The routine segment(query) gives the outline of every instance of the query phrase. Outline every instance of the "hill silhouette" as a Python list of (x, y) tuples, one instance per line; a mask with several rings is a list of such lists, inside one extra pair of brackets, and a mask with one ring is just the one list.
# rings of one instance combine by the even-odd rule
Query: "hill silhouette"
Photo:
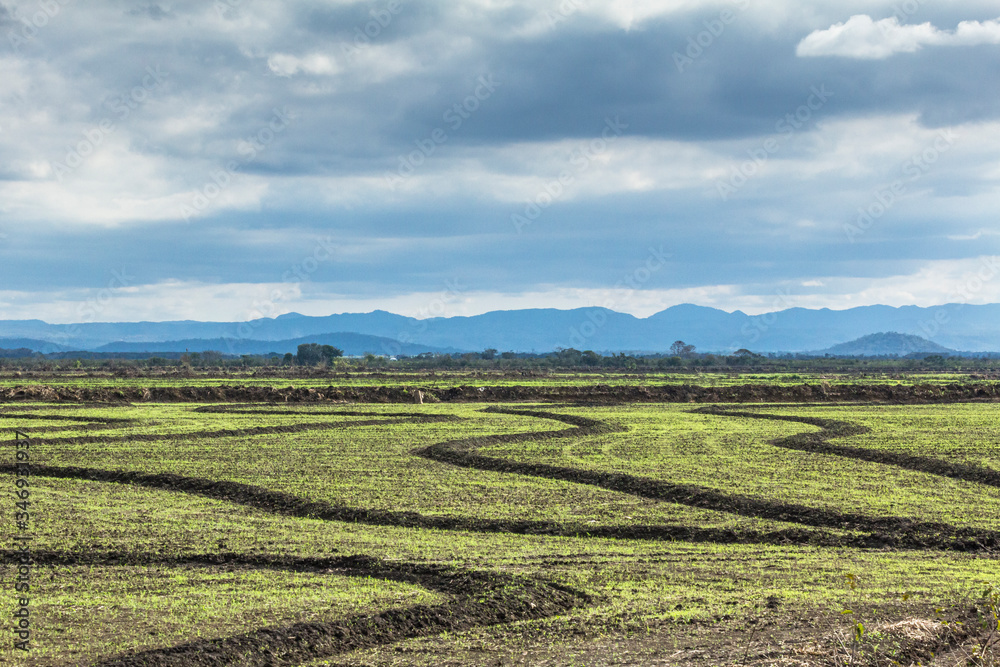
[(836, 345), (817, 353), (835, 356), (899, 356), (935, 354), (946, 355), (957, 354), (957, 352), (919, 336), (894, 332), (886, 332), (866, 335), (854, 340)]

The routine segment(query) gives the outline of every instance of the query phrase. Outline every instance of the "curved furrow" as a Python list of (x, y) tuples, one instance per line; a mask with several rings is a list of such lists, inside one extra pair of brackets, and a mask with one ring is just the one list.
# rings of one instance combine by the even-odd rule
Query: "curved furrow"
[[(158, 649), (126, 653), (97, 662), (95, 667), (216, 667), (223, 664), (245, 667), (297, 664), (354, 650), (389, 644), (408, 639), (520, 621), (547, 618), (590, 603), (590, 596), (565, 586), (533, 578), (423, 564), (387, 562), (364, 555), (322, 559), (263, 555), (213, 554), (166, 558), (144, 554), (70, 554), (59, 552), (33, 553), (35, 563), (49, 565), (134, 566), (234, 566), (247, 568), (321, 573), (333, 576), (359, 577), (415, 584), (453, 597), (441, 605), (421, 605), (390, 609), (376, 614), (358, 615), (325, 622), (301, 622), (212, 639), (203, 639)], [(0, 558), (17, 558), (15, 552), (0, 552)]]
[[(416, 455), (456, 466), (578, 483), (646, 498), (751, 517), (795, 523), (820, 528), (862, 531), (873, 534), (865, 539), (871, 543), (910, 548), (934, 548), (963, 550), (1000, 548), (1000, 531), (980, 530), (939, 522), (916, 521), (903, 517), (877, 517), (860, 513), (843, 512), (734, 494), (690, 484), (677, 484), (629, 474), (582, 470), (572, 467), (516, 462), (479, 454), (475, 451), (481, 447), (504, 442), (608, 433), (620, 429), (591, 419), (542, 411), (490, 408), (491, 412), (514, 414), (555, 420), (573, 425), (577, 428), (512, 436), (492, 436), (447, 441), (416, 450)], [(813, 425), (822, 420), (809, 420)]]
[(794, 422), (816, 426), (822, 429), (817, 433), (803, 433), (773, 440), (770, 444), (783, 448), (814, 453), (826, 454), (898, 467), (913, 471), (926, 473), (1000, 488), (1000, 472), (978, 466), (946, 461), (941, 459), (830, 443), (831, 438), (869, 433), (868, 427), (830, 419), (767, 414), (748, 411), (733, 411), (712, 406), (693, 410), (696, 414)]

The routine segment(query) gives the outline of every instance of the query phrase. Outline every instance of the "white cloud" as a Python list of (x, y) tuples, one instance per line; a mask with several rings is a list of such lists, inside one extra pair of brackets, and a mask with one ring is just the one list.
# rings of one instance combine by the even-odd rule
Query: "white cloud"
[(974, 233), (949, 235), (945, 238), (949, 240), (958, 241), (973, 241), (978, 240), (986, 236), (996, 236), (1000, 235), (1000, 232), (994, 230), (984, 229), (977, 229)]
[[(424, 53), (416, 53), (410, 44), (371, 44), (350, 52), (351, 54), (344, 66), (346, 70), (361, 78), (366, 84), (377, 83), (414, 72), (422, 67), (422, 60), (428, 57), (427, 52), (430, 48), (425, 49)], [(455, 40), (455, 48), (458, 52), (464, 47), (460, 40)], [(471, 50), (470, 46), (466, 44), (464, 49)]]
[[(75, 323), (129, 321), (165, 321), (186, 319), (193, 316), (204, 321), (243, 321), (260, 316), (257, 305), (269, 299), (297, 304), (301, 296), (301, 285), (297, 283), (245, 283), (209, 284), (193, 281), (170, 280), (155, 284), (122, 286), (120, 281), (112, 281), (107, 288), (27, 292), (0, 289), (0, 319), (24, 319), (34, 313), (47, 322), (60, 324)], [(128, 276), (130, 272), (122, 270), (121, 275)]]
[(650, 19), (664, 16), (669, 14), (697, 9), (706, 4), (697, 0), (620, 0), (612, 3), (588, 3), (584, 10), (604, 18), (624, 29), (628, 30), (638, 26)]
[(271, 71), (278, 75), (287, 77), (292, 76), (300, 72), (315, 75), (332, 75), (340, 71), (339, 66), (328, 56), (321, 54), (311, 54), (301, 58), (287, 54), (278, 53), (268, 58), (268, 65)]
[[(258, 210), (275, 179), (249, 173), (234, 173), (224, 188), (217, 187), (210, 174), (219, 173), (218, 166), (207, 161), (186, 164), (193, 179), (189, 182), (176, 176), (184, 167), (177, 160), (155, 155), (141, 155), (130, 150), (125, 134), (109, 139), (77, 169), (60, 180), (50, 170), (47, 174), (41, 165), (26, 165), (41, 174), (32, 180), (0, 181), (0, 199), (4, 213), (25, 221), (46, 223), (54, 219), (64, 221), (64, 225), (86, 225), (113, 227), (149, 221), (182, 219), (186, 207), (194, 210), (192, 218), (225, 210)], [(212, 196), (199, 200), (198, 192), (207, 192)]]
[(1000, 44), (1000, 20), (984, 21), (962, 21), (954, 32), (941, 30), (929, 23), (906, 25), (901, 25), (896, 16), (875, 21), (869, 15), (859, 14), (842, 23), (838, 23), (825, 30), (816, 30), (803, 39), (797, 46), (796, 52), (799, 57), (838, 56), (860, 59), (883, 59), (897, 53), (913, 53), (925, 45), (940, 46), (969, 46), (983, 44)]
[[(981, 304), (1000, 302), (1000, 257), (985, 255), (980, 257), (957, 260), (931, 260), (913, 272), (874, 278), (859, 278), (843, 276), (831, 276), (803, 282), (798, 285), (778, 286), (782, 291), (781, 309), (794, 307), (843, 309), (878, 304), (898, 307), (910, 305), (925, 307), (950, 303)], [(758, 314), (775, 310), (773, 296), (738, 293), (730, 303), (749, 314)], [(727, 305), (716, 306), (728, 309)]]

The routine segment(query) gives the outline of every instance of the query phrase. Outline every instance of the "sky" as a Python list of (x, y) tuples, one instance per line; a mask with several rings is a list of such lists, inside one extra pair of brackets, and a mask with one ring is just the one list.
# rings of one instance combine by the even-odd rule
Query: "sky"
[(100, 0), (0, 0), (0, 319), (42, 319), (50, 322), (199, 320), (239, 321), (293, 312), (314, 315), (381, 309), (416, 317), (470, 315), (500, 309), (602, 306), (644, 317), (682, 302), (757, 314), (786, 308), (1000, 302), (1000, 2), (754, 0), (377, 0), (183, 0), (155, 2)]

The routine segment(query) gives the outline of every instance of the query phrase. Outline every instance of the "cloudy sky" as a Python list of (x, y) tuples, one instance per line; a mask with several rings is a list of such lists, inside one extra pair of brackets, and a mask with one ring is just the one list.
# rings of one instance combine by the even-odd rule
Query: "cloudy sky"
[(51, 322), (179, 319), (242, 320), (294, 311), (311, 315), (384, 309), (413, 316), (474, 314), (503, 308), (605, 306), (643, 316), (685, 302), (756, 313), (794, 306), (843, 308), (878, 303), (891, 305), (1000, 302), (1000, 7), (996, 1), (611, 0), (174, 0), (0, 0), (0, 319), (40, 318)]

